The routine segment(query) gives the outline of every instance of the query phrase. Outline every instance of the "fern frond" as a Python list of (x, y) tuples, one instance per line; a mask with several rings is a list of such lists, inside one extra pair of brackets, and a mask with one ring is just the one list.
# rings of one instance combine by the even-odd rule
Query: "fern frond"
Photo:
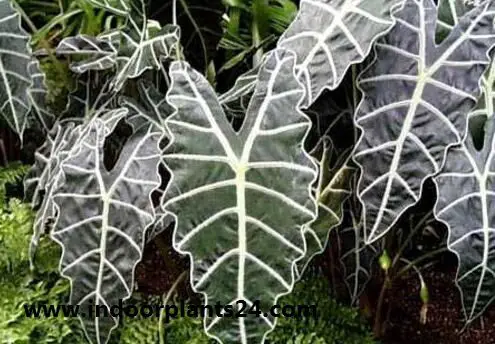
[(6, 192), (6, 184), (16, 184), (22, 181), (23, 177), (28, 173), (30, 167), (19, 162), (14, 162), (4, 167), (0, 167), (0, 208), (4, 208), (5, 204)]

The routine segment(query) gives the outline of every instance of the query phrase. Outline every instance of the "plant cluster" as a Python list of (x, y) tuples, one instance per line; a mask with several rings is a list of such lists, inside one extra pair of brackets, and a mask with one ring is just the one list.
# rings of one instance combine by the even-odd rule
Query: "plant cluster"
[[(21, 203), (18, 199), (13, 198), (0, 208), (0, 261), (1, 281), (0, 294), (2, 299), (0, 317), (0, 335), (14, 344), (40, 343), (81, 344), (85, 343), (84, 334), (78, 322), (73, 318), (55, 317), (27, 318), (24, 314), (23, 304), (47, 304), (55, 305), (67, 303), (70, 287), (68, 281), (61, 279), (58, 274), (58, 261), (60, 253), (58, 246), (46, 238), (40, 245), (36, 267), (29, 269), (28, 244), (30, 240), (33, 221), (35, 215), (28, 204)], [(318, 304), (319, 318), (308, 321), (301, 319), (284, 319), (268, 339), (273, 344), (284, 344), (292, 342), (301, 344), (354, 343), (372, 343), (368, 329), (363, 323), (356, 311), (336, 303), (328, 294), (328, 284), (323, 278), (313, 275), (305, 277), (292, 293), (281, 300), (282, 304), (293, 304), (303, 301), (308, 304)], [(161, 342), (158, 323), (159, 318), (122, 318), (118, 329), (108, 343), (114, 344), (155, 343)], [(200, 319), (178, 318), (167, 324), (164, 330), (164, 343), (206, 344), (215, 342), (204, 334)], [(12, 166), (10, 170), (4, 169), (3, 175), (19, 175), (20, 166)], [(137, 294), (130, 300), (134, 305), (143, 302), (143, 295)], [(156, 297), (146, 297), (146, 303), (157, 303)], [(17, 178), (7, 178), (1, 184), (14, 182)]]
[[(3, 193), (0, 200), (0, 293), (1, 299), (0, 310), (0, 336), (12, 343), (32, 343), (42, 339), (46, 342), (70, 343), (81, 337), (82, 331), (74, 332), (71, 325), (74, 321), (70, 322), (62, 317), (56, 318), (48, 318), (43, 320), (25, 317), (23, 305), (27, 303), (37, 304), (46, 303), (57, 305), (66, 301), (70, 287), (68, 282), (59, 278), (58, 271), (58, 263), (60, 251), (54, 243), (45, 239), (40, 243), (39, 254), (41, 264), (37, 265), (35, 269), (30, 269), (29, 263), (28, 244), (32, 235), (32, 227), (35, 214), (28, 205), (15, 198), (8, 199)], [(16, 165), (0, 169), (0, 188), (5, 190), (7, 185), (14, 183), (21, 178), (27, 170), (26, 166)]]
[[(240, 76), (231, 90), (219, 95), (208, 79), (186, 62), (176, 15), (177, 3), (172, 2), (173, 23), (163, 26), (149, 19), (143, 0), (90, 0), (91, 4), (118, 18), (117, 25), (95, 36), (82, 34), (62, 39), (52, 54), (70, 59), (77, 89), (69, 97), (67, 109), (61, 114), (53, 113), (46, 103), (44, 76), (28, 44), (16, 3), (0, 0), (0, 111), (6, 121), (21, 137), (26, 127), (40, 125), (46, 132), (47, 140), (36, 154), (36, 162), (25, 181), (26, 192), (37, 210), (30, 253), (33, 260), (40, 240), (46, 233), (62, 247), (60, 273), (71, 281), (71, 303), (84, 305), (90, 302), (107, 307), (132, 295), (135, 267), (142, 257), (144, 244), (165, 230), (173, 230), (173, 249), (191, 258), (190, 282), (194, 291), (202, 293), (206, 303), (234, 304), (237, 300), (260, 301), (262, 314), (283, 295), (290, 293), (311, 259), (325, 249), (331, 230), (341, 224), (346, 213), (350, 213), (351, 225), (338, 231), (349, 238), (342, 260), (352, 263), (347, 283), (355, 301), (369, 275), (362, 263), (376, 252), (406, 211), (419, 202), (426, 180), (433, 180), (438, 193), (433, 215), (448, 226), (447, 248), (459, 257), (459, 271), (456, 282), (461, 290), (466, 322), (473, 322), (493, 300), (495, 280), (493, 227), (494, 163), (493, 87), (495, 68), (490, 55), (495, 42), (495, 0), (469, 4), (450, 0), (436, 4), (431, 0), (303, 0), (294, 19), (269, 52), (261, 48), (262, 30), (254, 28), (253, 69)], [(205, 334), (223, 343), (260, 344), (275, 327), (275, 319), (265, 316), (240, 318), (205, 318)], [(81, 319), (90, 342), (106, 343), (120, 319), (110, 317)], [(235, 38), (240, 7), (230, 4), (233, 13), (228, 28)], [(392, 262), (384, 251), (380, 261), (385, 271), (400, 260), (400, 253)], [(342, 122), (352, 130), (348, 142), (337, 131)], [(345, 95), (343, 102), (333, 96), (339, 91)], [(422, 287), (422, 296), (427, 303), (427, 289)], [(333, 104), (320, 105), (330, 97)]]

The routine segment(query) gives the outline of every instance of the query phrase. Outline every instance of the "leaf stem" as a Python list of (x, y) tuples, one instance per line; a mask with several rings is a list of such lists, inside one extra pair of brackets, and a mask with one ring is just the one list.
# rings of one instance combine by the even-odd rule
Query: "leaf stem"
[(22, 8), (17, 2), (16, 0), (11, 0), (11, 2), (14, 6), (17, 11), (33, 33), (37, 33), (39, 31), (26, 13)]
[(423, 228), (422, 227), (432, 215), (432, 211), (431, 211), (427, 213), (420, 219), (420, 220), (411, 230), (407, 237), (403, 242), (394, 258), (392, 262), (391, 267), (392, 268), (400, 261), (402, 254), (419, 229)]
[(173, 0), (172, 3), (172, 24), (176, 26), (178, 22), (177, 19), (177, 0)]
[[(416, 270), (416, 266), (420, 263), (430, 258), (448, 251), (448, 247), (442, 247), (438, 249), (427, 253), (410, 262), (410, 263), (397, 272), (395, 278), (397, 278), (401, 276), (407, 272), (410, 268), (415, 268)], [(402, 260), (404, 261), (403, 257)]]
[(381, 336), (382, 332), (382, 325), (381, 316), (387, 289), (391, 283), (391, 281), (388, 275), (386, 275), (383, 283), (382, 286), (378, 300), (375, 318), (374, 322), (373, 331), (375, 337), (378, 338)]
[(205, 64), (204, 71), (205, 69), (205, 75), (207, 74), (209, 61), (208, 63), (208, 55), (207, 50), (206, 43), (200, 28), (199, 27), (191, 13), (189, 8), (188, 5), (185, 0), (179, 0), (182, 7), (183, 7), (184, 11), (191, 22), (195, 30), (197, 31), (203, 51), (204, 62)]
[(179, 285), (185, 278), (187, 275), (187, 271), (183, 271), (176, 280), (172, 286), (171, 286), (163, 300), (163, 308), (161, 308), (159, 320), (159, 338), (160, 344), (166, 344), (165, 337), (164, 320), (166, 307), (170, 299), (175, 291)]
[(263, 56), (264, 52), (261, 46), (262, 41), (263, 41), (262, 37), (261, 28), (263, 15), (262, 11), (267, 5), (266, 0), (254, 0), (253, 5), (252, 37), (252, 42), (254, 47), (258, 47), (253, 57), (253, 67), (257, 66), (261, 63)]

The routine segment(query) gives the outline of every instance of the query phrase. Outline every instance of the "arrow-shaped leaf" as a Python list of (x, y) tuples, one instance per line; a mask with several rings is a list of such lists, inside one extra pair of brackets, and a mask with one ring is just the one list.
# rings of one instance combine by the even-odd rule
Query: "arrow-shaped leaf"
[(106, 39), (102, 39), (85, 35), (64, 38), (58, 45), (56, 49), (56, 55), (65, 55), (85, 58), (84, 60), (71, 63), (70, 68), (77, 73), (84, 73), (90, 70), (104, 70), (112, 67), (116, 64), (117, 50), (110, 40)]
[(192, 268), (191, 280), (194, 290), (205, 294), (207, 304), (232, 305), (236, 313), (241, 300), (251, 307), (255, 301), (259, 301), (260, 318), (249, 314), (245, 317), (214, 317), (205, 319), (205, 328), (208, 334), (226, 343), (261, 343), (267, 331), (274, 328), (275, 319), (263, 315), (281, 295), (291, 291), (294, 283), (294, 263), (305, 254), (301, 227), (315, 218), (316, 206), (309, 189), (316, 177), (316, 167), (302, 147), (311, 122), (297, 107), (304, 95), (304, 90), (295, 77), (294, 70), (295, 55), (286, 51), (276, 49), (265, 61), (258, 76), (256, 89), (248, 108), (242, 128), (237, 134), (229, 124), (213, 90), (205, 78), (184, 63), (174, 62), (171, 67), (172, 86), (167, 96), (168, 101), (177, 109), (177, 113), (165, 120), (173, 138), (164, 158), (173, 175), (167, 191), (164, 208), (176, 216), (176, 228), (174, 232), (174, 249), (191, 256)]
[[(460, 265), (458, 271), (456, 282), (461, 291), (464, 312), (466, 320), (470, 322), (480, 315), (493, 300), (493, 291), (495, 283), (494, 267), (492, 262), (494, 250), (491, 213), (493, 213), (492, 199), (494, 195), (491, 181), (493, 165), (494, 133), (493, 117), (494, 113), (494, 98), (495, 64), (492, 60), (491, 67), (482, 79), (482, 88), (483, 94), (479, 101), (476, 109), (470, 115), (470, 129), (461, 146), (450, 149), (447, 155), (445, 165), (440, 173), (434, 178), (437, 188), (438, 200), (435, 206), (435, 217), (447, 224), (449, 231), (448, 248), (458, 255)], [(465, 8), (465, 4), (455, 4), (450, 1), (444, 1), (445, 5), (450, 4), (452, 22), (456, 21), (458, 16)]]
[(22, 138), (27, 122), (27, 117), (31, 108), (28, 96), (28, 89), (32, 83), (28, 70), (28, 66), (31, 61), (31, 51), (28, 44), (29, 37), (21, 26), (21, 20), (20, 16), (11, 5), (9, 0), (0, 0), (0, 113), (5, 119), (10, 127)]
[(178, 26), (172, 25), (167, 25), (162, 28), (158, 32), (145, 21), (141, 23), (130, 19), (130, 29), (122, 31), (123, 42), (121, 44), (117, 59), (117, 72), (113, 84), (116, 90), (120, 90), (127, 79), (136, 78), (149, 69), (157, 69), (162, 68), (161, 60), (170, 57), (172, 53), (178, 49), (180, 30)]
[(341, 82), (347, 70), (351, 65), (362, 62), (370, 52), (373, 43), (393, 26), (394, 22), (390, 15), (404, 2), (401, 0), (302, 0), (299, 12), (295, 20), (279, 40), (278, 47), (289, 49), (295, 52), (297, 56), (297, 73), (299, 80), (306, 86), (307, 94), (302, 106), (309, 107), (325, 89), (335, 89)]
[[(35, 154), (35, 162), (28, 174), (24, 182), (26, 198), (32, 201), (32, 207), (38, 209), (36, 215), (33, 226), (33, 234), (30, 244), (30, 262), (33, 263), (36, 251), (40, 238), (45, 231), (47, 225), (50, 221), (54, 221), (56, 217), (56, 211), (54, 207), (53, 196), (58, 187), (59, 183), (63, 182), (63, 174), (61, 168), (61, 164), (70, 156), (71, 152), (79, 149), (79, 145), (83, 144), (82, 138), (89, 129), (88, 124), (76, 125), (73, 121), (57, 122), (49, 134), (47, 140), (38, 150)], [(122, 108), (108, 111), (101, 118), (105, 126), (105, 133), (108, 137), (118, 123), (127, 113), (127, 109)]]
[(135, 0), (88, 0), (89, 3), (97, 7), (102, 8), (115, 14), (121, 16), (126, 16), (130, 14), (131, 6), (130, 2)]
[(180, 29), (177, 25), (165, 25), (162, 29), (158, 23), (147, 19), (145, 0), (138, 0), (134, 3), (128, 3), (123, 0), (110, 1), (90, 0), (98, 6), (111, 8), (116, 13), (122, 15), (126, 14), (126, 24), (122, 29), (102, 34), (97, 38), (82, 35), (64, 39), (57, 48), (57, 54), (85, 56), (88, 58), (71, 64), (71, 69), (78, 73), (83, 73), (89, 70), (104, 70), (116, 65), (116, 72), (111, 83), (113, 92), (117, 93), (123, 86), (128, 79), (136, 78), (143, 74), (146, 70), (162, 68), (162, 60), (169, 58), (173, 52), (177, 51), (179, 43)]
[(470, 322), (480, 315), (494, 300), (495, 280), (495, 123), (492, 115), (486, 123), (485, 144), (482, 150), (478, 150), (469, 134), (461, 146), (452, 148), (448, 152), (445, 165), (439, 175), (434, 178), (437, 187), (438, 199), (435, 208), (435, 216), (440, 220), (446, 223), (449, 229), (448, 248), (459, 256), (459, 267), (456, 281), (461, 291), (466, 320)]
[[(391, 17), (392, 13), (397, 10), (404, 0), (301, 0), (300, 9), (296, 18), (279, 40), (277, 47), (292, 50), (297, 54), (297, 76), (306, 88), (306, 96), (302, 104), (303, 108), (308, 108), (321, 94), (326, 89), (333, 90), (337, 88), (351, 65), (361, 63), (369, 53), (374, 42), (392, 28), (394, 22)], [(241, 103), (248, 99), (254, 88), (253, 72), (257, 69), (253, 69), (241, 77), (231, 90), (221, 96), (221, 103), (231, 108), (233, 103)]]
[(32, 203), (32, 208), (38, 208), (33, 226), (33, 235), (30, 244), (30, 255), (31, 263), (33, 263), (34, 257), (39, 240), (49, 220), (53, 220), (55, 215), (55, 211), (52, 198), (53, 192), (60, 179), (60, 164), (68, 155), (70, 150), (74, 145), (80, 136), (80, 128), (76, 128), (73, 123), (67, 123), (64, 125), (57, 123), (49, 134), (47, 140), (38, 150), (35, 154), (35, 162), (25, 179), (24, 183), (26, 196)]
[[(81, 145), (61, 165), (64, 177), (53, 197), (59, 215), (51, 235), (63, 248), (61, 263), (61, 273), (71, 280), (71, 304), (78, 304), (83, 309), (88, 309), (89, 305), (104, 307), (109, 311), (111, 306), (117, 305), (119, 300), (128, 298), (133, 290), (134, 272), (135, 266), (142, 256), (145, 229), (154, 222), (154, 210), (151, 198), (151, 192), (160, 185), (157, 168), (160, 157), (158, 144), (161, 134), (154, 133), (151, 126), (138, 129), (128, 140), (124, 146), (118, 161), (112, 171), (106, 171), (103, 160), (103, 150), (105, 138), (108, 134), (105, 123), (99, 119), (95, 119), (88, 124), (88, 131), (81, 139)], [(87, 338), (93, 343), (106, 343), (113, 328), (117, 327), (118, 319), (111, 316), (102, 316), (98, 317), (88, 314), (81, 318)]]
[(354, 156), (362, 171), (359, 186), (359, 198), (363, 204), (365, 213), (364, 222), (368, 243), (376, 240), (386, 234), (403, 212), (418, 201), (424, 180), (438, 172), (443, 162), (446, 148), (460, 142), (466, 127), (466, 115), (474, 106), (480, 93), (479, 81), (490, 61), (488, 53), (495, 43), (495, 30), (493, 23), (495, 12), (495, 4), (490, 1), (466, 14), (448, 37), (439, 46), (435, 45), (435, 23), (438, 11), (432, 0), (407, 0), (403, 10), (396, 15), (397, 24), (389, 34), (376, 44), (377, 58), (360, 77), (359, 84), (365, 95), (356, 114), (356, 122), (363, 132)]

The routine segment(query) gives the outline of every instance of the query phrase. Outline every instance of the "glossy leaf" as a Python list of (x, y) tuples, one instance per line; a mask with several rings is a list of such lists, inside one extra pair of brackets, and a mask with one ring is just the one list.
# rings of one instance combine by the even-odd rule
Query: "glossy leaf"
[[(341, 82), (350, 66), (363, 62), (369, 53), (374, 42), (392, 28), (394, 22), (390, 15), (399, 8), (404, 0), (302, 0), (298, 14), (293, 22), (278, 41), (277, 47), (292, 50), (297, 54), (297, 77), (306, 86), (306, 96), (302, 104), (303, 108), (307, 108), (314, 103), (325, 89), (335, 90)], [(249, 96), (254, 88), (253, 70), (248, 72), (238, 80), (234, 87), (221, 97), (222, 104), (243, 103), (243, 99)]]
[[(108, 133), (104, 122), (99, 119), (95, 119), (88, 124), (87, 132), (79, 139), (81, 143), (77, 149), (71, 151), (69, 157), (62, 162), (63, 180), (54, 192), (53, 199), (57, 209), (58, 217), (51, 235), (63, 248), (60, 268), (62, 275), (71, 280), (71, 304), (78, 304), (83, 309), (87, 309), (88, 305), (104, 307), (109, 311), (111, 306), (130, 297), (134, 286), (134, 268), (142, 256), (146, 228), (154, 222), (154, 210), (150, 194), (160, 183), (157, 167), (160, 157), (158, 145), (161, 134), (153, 131), (151, 126), (142, 127), (133, 133), (124, 146), (118, 161), (111, 171), (106, 170), (103, 160), (103, 148), (105, 139)], [(87, 314), (81, 318), (87, 338), (93, 343), (106, 343), (112, 330), (118, 325), (118, 318), (110, 315), (97, 317), (92, 314)]]
[(50, 132), (46, 141), (35, 153), (35, 163), (30, 170), (26, 177), (24, 183), (26, 198), (30, 200), (33, 208), (38, 209), (33, 226), (33, 234), (30, 244), (30, 261), (33, 265), (35, 255), (39, 240), (46, 228), (49, 222), (55, 220), (55, 211), (52, 197), (53, 191), (59, 183), (61, 175), (60, 164), (68, 155), (70, 150), (74, 145), (80, 136), (80, 128), (75, 127), (74, 123), (67, 123), (63, 124), (57, 123)]
[[(493, 300), (493, 287), (495, 283), (495, 267), (492, 262), (494, 250), (491, 213), (493, 213), (492, 199), (494, 195), (491, 178), (493, 173), (494, 127), (493, 123), (494, 107), (494, 93), (493, 88), (495, 77), (495, 64), (492, 60), (491, 67), (482, 80), (482, 95), (475, 110), (470, 113), (470, 126), (467, 136), (459, 147), (453, 147), (448, 152), (445, 165), (440, 173), (434, 178), (437, 188), (438, 200), (435, 207), (435, 214), (438, 219), (446, 223), (449, 229), (448, 248), (459, 256), (459, 267), (456, 282), (461, 292), (465, 317), (468, 322), (475, 320)], [(457, 4), (455, 12), (450, 16), (454, 18), (465, 9), (466, 4)]]
[(404, 0), (302, 0), (297, 17), (278, 42), (278, 47), (293, 50), (297, 56), (297, 76), (307, 89), (307, 94), (303, 104), (304, 107), (309, 107), (325, 89), (335, 89), (340, 83), (349, 67), (354, 64), (362, 62), (370, 52), (372, 45), (377, 39), (391, 29), (394, 24), (391, 15), (402, 4)]
[(451, 148), (448, 152), (445, 165), (439, 174), (434, 179), (437, 186), (438, 198), (435, 208), (435, 214), (436, 218), (446, 223), (449, 229), (448, 248), (459, 256), (459, 267), (456, 282), (462, 292), (462, 299), (466, 318), (469, 323), (476, 318), (494, 301), (495, 279), (495, 129), (495, 123), (492, 115), (486, 123), (485, 142), (483, 150), (477, 150), (472, 138), (469, 134), (461, 146)]
[(480, 93), (480, 80), (490, 61), (488, 53), (495, 43), (495, 30), (493, 23), (495, 12), (495, 4), (491, 1), (465, 15), (448, 37), (439, 46), (435, 45), (435, 24), (437, 9), (432, 0), (407, 0), (403, 9), (397, 15), (397, 24), (387, 35), (376, 44), (377, 59), (362, 73), (358, 83), (365, 96), (357, 111), (355, 121), (363, 132), (353, 157), (362, 169), (358, 195), (364, 207), (364, 223), (367, 243), (372, 242), (386, 234), (403, 212), (418, 202), (424, 180), (438, 172), (443, 163), (447, 147), (459, 143), (466, 129), (466, 115), (474, 106)]
[(26, 125), (31, 106), (28, 96), (28, 89), (32, 83), (28, 70), (28, 66), (31, 61), (31, 51), (29, 47), (29, 37), (21, 26), (21, 20), (20, 16), (14, 9), (8, 0), (0, 0), (0, 113), (4, 118), (10, 127), (22, 138)]
[[(294, 264), (305, 255), (301, 227), (315, 218), (316, 206), (309, 189), (316, 177), (316, 167), (302, 147), (310, 125), (309, 119), (297, 108), (304, 95), (304, 90), (295, 77), (294, 70), (295, 56), (287, 51), (275, 50), (264, 62), (258, 75), (257, 86), (248, 108), (242, 128), (237, 133), (232, 129), (213, 90), (205, 78), (184, 63), (174, 62), (171, 67), (172, 86), (166, 98), (177, 109), (177, 113), (165, 121), (173, 138), (163, 157), (173, 176), (167, 190), (164, 209), (174, 214), (176, 221), (173, 244), (177, 251), (190, 255), (192, 264), (191, 281), (194, 290), (205, 295), (207, 304), (232, 305), (234, 310), (238, 309), (237, 301), (242, 300), (250, 305), (259, 299), (261, 313), (266, 312), (281, 295), (291, 291), (294, 283)], [(205, 332), (225, 343), (261, 343), (266, 333), (275, 326), (275, 318), (249, 315), (245, 318), (217, 317), (205, 318)]]
[(64, 38), (58, 45), (55, 52), (60, 55), (80, 57), (84, 57), (84, 60), (71, 63), (70, 68), (77, 73), (84, 73), (90, 70), (103, 70), (108, 69), (114, 66), (116, 62), (117, 52), (116, 47), (109, 40), (83, 35)]
[[(49, 232), (48, 224), (56, 220), (56, 211), (54, 207), (53, 198), (54, 193), (60, 183), (63, 183), (63, 174), (61, 168), (61, 163), (67, 159), (71, 152), (77, 150), (82, 143), (81, 139), (85, 134), (89, 128), (87, 124), (77, 124), (73, 121), (68, 120), (63, 122), (56, 123), (49, 134), (47, 139), (43, 145), (39, 148), (35, 154), (35, 163), (30, 170), (24, 181), (25, 191), (27, 199), (31, 200), (32, 207), (38, 210), (37, 211), (33, 226), (33, 234), (30, 244), (30, 259), (31, 265), (34, 261), (35, 255), (38, 244), (40, 238), (45, 232)], [(127, 110), (122, 108), (106, 112), (100, 119), (104, 125), (105, 134), (108, 135), (112, 132), (119, 121), (127, 115)]]

